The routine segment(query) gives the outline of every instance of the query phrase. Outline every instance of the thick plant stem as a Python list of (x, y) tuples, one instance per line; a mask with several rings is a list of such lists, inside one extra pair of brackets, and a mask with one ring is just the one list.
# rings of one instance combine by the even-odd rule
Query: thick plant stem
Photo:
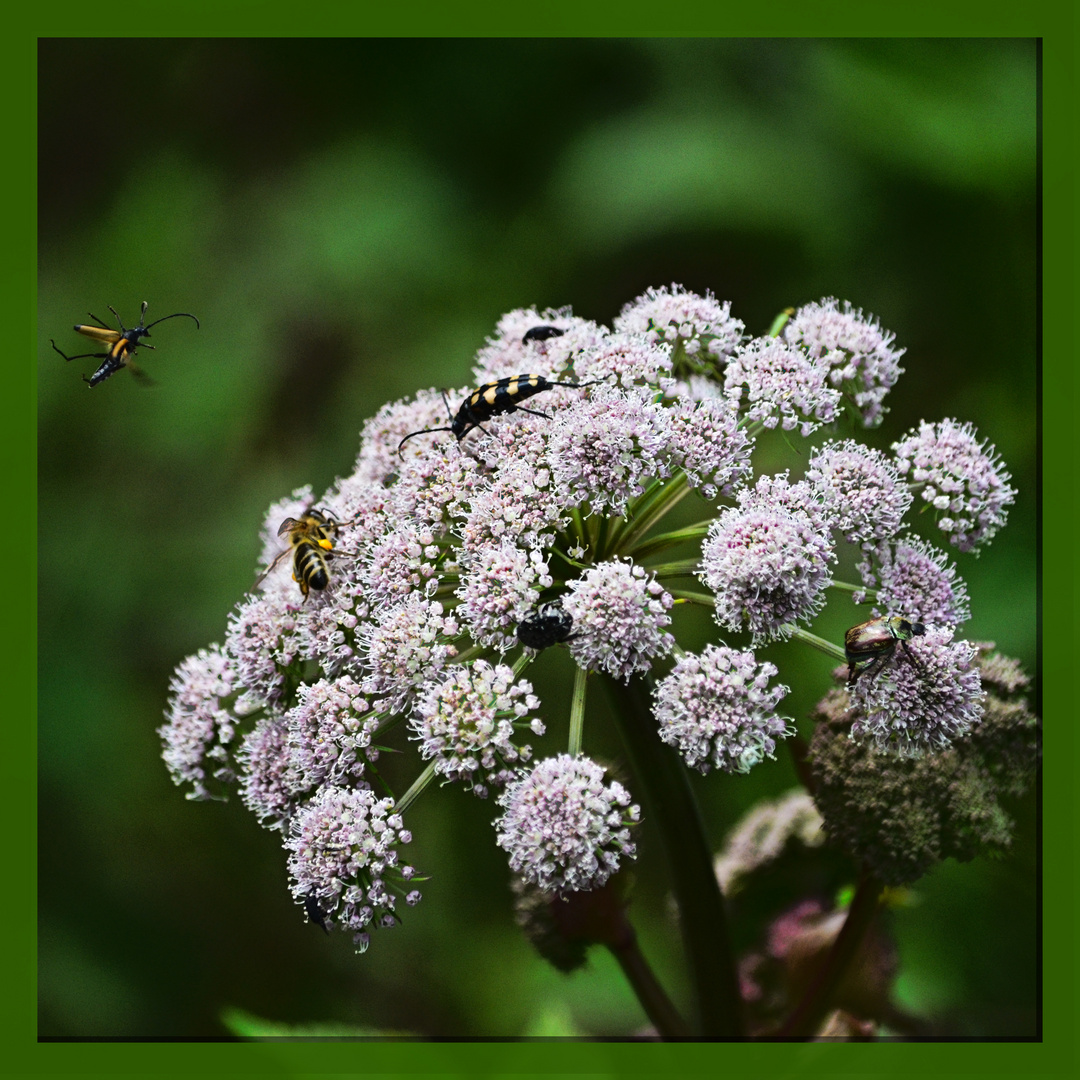
[(714, 1037), (737, 1036), (742, 1033), (741, 1009), (734, 955), (727, 930), (727, 917), (700, 814), (683, 765), (675, 751), (661, 742), (652, 715), (648, 687), (640, 677), (634, 677), (627, 686), (611, 678), (605, 680), (615, 707), (616, 721), (634, 773), (633, 787), (641, 791), (647, 814), (654, 820), (660, 832), (668, 861), (695, 1001), (694, 1034)]
[(632, 931), (618, 943), (609, 943), (608, 947), (619, 964), (648, 1017), (662, 1038), (690, 1036), (690, 1032), (648, 964), (637, 943), (636, 935)]
[(882, 887), (881, 882), (865, 871), (859, 881), (845, 921), (822, 965), (802, 999), (775, 1034), (779, 1036), (801, 1036), (810, 1037), (819, 1030), (832, 1006), (834, 996), (856, 955), (878, 909)]

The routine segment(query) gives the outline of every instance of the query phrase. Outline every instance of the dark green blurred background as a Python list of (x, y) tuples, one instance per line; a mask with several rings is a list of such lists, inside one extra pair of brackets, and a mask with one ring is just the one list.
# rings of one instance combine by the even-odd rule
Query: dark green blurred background
[[(885, 447), (922, 418), (970, 420), (1002, 453), (1020, 493), (1008, 527), (981, 557), (959, 556), (975, 613), (965, 632), (1035, 666), (1036, 50), (1031, 40), (144, 41), (137, 70), (105, 70), (100, 41), (47, 39), (40, 44), (39, 484), (40, 1034), (82, 1036), (220, 1036), (230, 1008), (272, 1020), (459, 1035), (635, 1031), (644, 1021), (611, 960), (594, 950), (589, 969), (566, 979), (537, 960), (512, 925), (504, 862), (491, 837), (492, 806), (455, 790), (430, 790), (411, 815), (410, 861), (431, 875), (422, 904), (358, 958), (343, 934), (326, 939), (289, 900), (280, 845), (238, 804), (189, 804), (165, 774), (156, 733), (174, 665), (223, 634), (230, 607), (254, 581), (258, 526), (268, 505), (306, 482), (318, 493), (352, 466), (362, 422), (384, 402), (429, 386), (467, 384), (472, 354), (507, 309), (571, 304), (576, 314), (608, 322), (645, 287), (675, 282), (728, 299), (751, 331), (763, 332), (779, 309), (833, 294), (877, 315), (908, 350), (889, 416), (870, 441)], [(896, 913), (905, 1008), (943, 1020), (958, 1034), (1022, 1035), (1034, 1032), (1036, 968), (1034, 798), (1014, 807), (1022, 828), (1011, 860), (945, 866), (918, 884), (914, 904)], [(187, 310), (202, 320), (163, 323), (140, 358), (158, 386), (144, 390), (124, 371), (89, 393), (79, 377), (94, 361), (63, 362), (48, 345), (83, 351), (71, 325), (113, 304), (129, 326), (145, 299), (149, 319)], [(664, 864), (646, 828), (633, 911), (647, 955), (680, 997), (681, 961), (665, 908)], [(716, 843), (745, 807), (793, 782), (786, 756), (742, 779), (711, 776), (698, 785)], [(802, 718), (826, 686), (827, 661), (791, 646), (771, 652), (793, 692), (785, 707)], [(568, 662), (554, 651), (532, 670), (539, 689), (558, 681), (546, 712), (558, 746)], [(852, 609), (833, 605), (819, 625), (838, 641)], [(604, 745), (600, 716), (585, 737)]]

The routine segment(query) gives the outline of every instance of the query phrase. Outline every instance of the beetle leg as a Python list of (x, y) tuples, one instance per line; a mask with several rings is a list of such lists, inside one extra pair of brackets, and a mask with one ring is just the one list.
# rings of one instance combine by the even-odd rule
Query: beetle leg
[(900, 643), (902, 645), (905, 656), (916, 668), (920, 667), (920, 663), (910, 648), (907, 640), (901, 640)]
[(78, 359), (87, 358), (103, 359), (109, 356), (109, 353), (91, 354), (81, 354), (73, 356), (69, 356), (57, 347), (52, 339), (50, 339), (52, 346), (64, 359), (69, 361)]

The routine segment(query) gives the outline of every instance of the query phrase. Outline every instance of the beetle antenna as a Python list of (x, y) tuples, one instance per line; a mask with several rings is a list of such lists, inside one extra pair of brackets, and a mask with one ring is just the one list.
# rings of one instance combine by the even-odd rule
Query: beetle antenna
[[(161, 318), (142, 328), (147, 329), (161, 322), (174, 317), (188, 317), (193, 319), (196, 323), (197, 328), (201, 328), (198, 318), (189, 313), (176, 313)], [(145, 313), (145, 304), (144, 302), (143, 312)]]
[[(408, 439), (420, 434), (444, 431), (453, 431), (453, 427), (436, 427), (438, 428), (424, 429), (413, 432), (405, 436), (398, 445), (397, 452), (400, 457), (401, 448)], [(449, 416), (452, 422), (454, 418), (445, 389), (441, 389), (441, 393)]]
[(452, 427), (437, 427), (435, 428), (418, 430), (406, 435), (399, 444), (397, 452), (400, 456), (402, 446), (410, 439), (416, 435), (444, 431), (452, 431)]

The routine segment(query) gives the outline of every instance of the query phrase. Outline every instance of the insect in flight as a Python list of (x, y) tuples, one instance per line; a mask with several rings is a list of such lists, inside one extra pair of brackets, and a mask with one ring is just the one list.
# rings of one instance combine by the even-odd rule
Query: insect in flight
[(516, 628), (516, 637), (525, 646), (538, 651), (569, 640), (574, 636), (571, 632), (574, 618), (556, 600), (541, 605), (537, 610), (519, 623)]
[[(82, 375), (91, 388), (126, 366), (130, 366), (133, 373), (145, 377), (131, 359), (142, 343), (141, 339), (149, 336), (150, 328), (165, 320), (177, 317), (187, 317), (192, 319), (200, 329), (199, 319), (188, 313), (175, 313), (156, 320), (147, 326), (144, 321), (148, 303), (143, 301), (138, 327), (125, 328), (122, 321), (114, 308), (108, 305), (119, 325), (119, 330), (110, 327), (91, 312), (89, 317), (100, 325), (75, 324), (74, 331), (108, 346), (105, 352), (68, 356), (51, 340), (52, 347), (67, 361), (85, 358), (101, 359), (102, 363), (92, 376)], [(152, 345), (146, 344), (143, 348), (154, 349)]]
[(541, 325), (529, 329), (524, 335), (522, 339), (523, 344), (533, 341), (544, 341), (555, 337), (559, 337), (565, 334), (564, 330), (554, 326), (548, 325)]
[(398, 454), (406, 441), (420, 434), (444, 431), (451, 431), (459, 442), (475, 428), (487, 432), (481, 423), (494, 416), (519, 410), (548, 419), (548, 414), (527, 408), (517, 403), (556, 386), (576, 388), (592, 385), (599, 380), (587, 382), (565, 382), (549, 380), (545, 376), (534, 374), (522, 374), (503, 378), (480, 386), (467, 397), (460, 407), (456, 415), (451, 414), (448, 400), (444, 390), (442, 395), (452, 422), (449, 426), (424, 429), (407, 434), (399, 443)]
[(851, 628), (845, 634), (845, 654), (849, 665), (848, 686), (853, 685), (862, 674), (872, 675), (877, 673), (895, 653), (898, 643), (903, 649), (905, 654), (912, 663), (917, 663), (907, 643), (912, 637), (924, 635), (926, 631), (925, 625), (897, 616), (885, 616), (869, 620)]
[(297, 582), (305, 602), (311, 590), (323, 591), (329, 583), (329, 569), (327, 564), (334, 556), (331, 536), (343, 524), (335, 520), (329, 513), (308, 508), (300, 519), (286, 518), (279, 527), (277, 536), (287, 536), (290, 546), (281, 552), (259, 578), (255, 585), (260, 584), (290, 552), (293, 557), (293, 579)]

